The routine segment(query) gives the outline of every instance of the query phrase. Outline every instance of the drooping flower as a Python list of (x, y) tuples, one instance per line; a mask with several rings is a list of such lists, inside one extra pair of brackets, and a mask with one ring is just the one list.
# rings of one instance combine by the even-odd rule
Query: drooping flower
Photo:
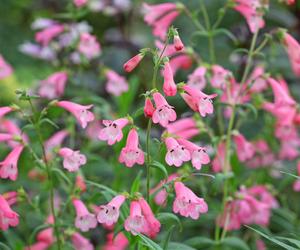
[(12, 149), (12, 150), (0, 164), (0, 177), (4, 179), (10, 178), (9, 179), (14, 181), (17, 179), (18, 173), (18, 169), (17, 167), (19, 158), (24, 148), (24, 146), (23, 145), (19, 145)]
[(153, 122), (157, 124), (158, 122), (161, 126), (166, 127), (169, 123), (171, 121), (175, 121), (177, 116), (176, 117), (176, 113), (173, 108), (173, 107), (168, 104), (166, 100), (159, 92), (153, 94), (153, 98), (155, 103), (156, 108), (153, 114), (152, 118)]
[[(299, 192), (300, 192), (300, 179), (298, 179), (294, 182), (293, 187), (294, 191)], [(298, 161), (297, 166), (297, 173), (300, 178), (300, 161)]]
[(151, 118), (155, 110), (155, 109), (151, 100), (148, 96), (145, 100), (144, 111), (145, 116), (149, 118)]
[(5, 107), (0, 107), (0, 119), (6, 115), (7, 114), (13, 111), (14, 109), (12, 107), (4, 106)]
[(112, 145), (120, 141), (123, 137), (122, 129), (126, 126), (129, 122), (127, 118), (121, 118), (113, 121), (109, 120), (103, 120), (103, 125), (104, 123), (105, 128), (101, 129), (100, 133), (99, 133), (98, 137), (100, 140), (107, 141), (108, 145)]
[(76, 177), (75, 183), (75, 187), (79, 190), (80, 190), (81, 193), (85, 192), (87, 188), (86, 185), (84, 178), (82, 175), (78, 174)]
[(141, 53), (137, 54), (137, 55), (133, 57), (129, 60), (123, 65), (123, 68), (125, 72), (129, 73), (137, 67), (137, 66), (141, 61), (143, 59), (144, 55), (143, 53)]
[(128, 84), (125, 78), (116, 73), (115, 71), (111, 70), (107, 70), (105, 75), (106, 75), (107, 80), (106, 87), (105, 87), (107, 92), (115, 96), (119, 96), (123, 93), (128, 91)]
[(177, 167), (181, 166), (183, 163), (189, 161), (191, 158), (190, 152), (187, 150), (185, 146), (179, 144), (174, 138), (170, 137), (169, 137), (165, 139), (165, 143), (167, 148), (167, 153), (165, 157), (167, 164), (171, 166), (174, 165)]
[(76, 232), (74, 233), (73, 233), (71, 238), (73, 246), (75, 250), (94, 250), (94, 247), (89, 240), (81, 235), (80, 233)]
[(124, 233), (120, 232), (114, 238), (114, 234), (113, 233), (109, 233), (107, 236), (107, 240), (105, 245), (103, 248), (103, 250), (125, 250), (129, 244), (129, 242)]
[(196, 123), (194, 119), (190, 117), (191, 118), (183, 118), (176, 121), (167, 125), (166, 130), (167, 128), (167, 132), (171, 134), (179, 137), (185, 139), (189, 139), (199, 134), (200, 131), (199, 130), (196, 125)]
[(93, 105), (89, 105), (85, 106), (77, 104), (72, 102), (66, 101), (58, 101), (56, 105), (70, 112), (77, 120), (80, 124), (82, 128), (86, 128), (86, 127), (88, 123), (93, 121), (94, 119), (94, 114), (88, 110), (93, 107)]
[[(73, 0), (74, 5), (79, 8), (82, 7), (88, 3), (88, 0)], [(78, 250), (77, 248), (76, 250)]]
[(126, 231), (130, 232), (134, 235), (145, 232), (146, 223), (147, 223), (145, 218), (142, 214), (141, 206), (138, 201), (132, 201), (130, 205), (130, 214), (125, 221), (124, 226)]
[(80, 34), (80, 40), (78, 46), (78, 51), (82, 54), (88, 59), (90, 60), (94, 58), (99, 56), (101, 52), (101, 47), (95, 36), (92, 35), (86, 32)]
[(69, 135), (69, 132), (66, 130), (62, 130), (57, 132), (47, 140), (44, 144), (44, 146), (46, 154), (47, 159), (49, 160), (52, 158), (53, 154), (53, 149), (60, 147), (65, 138)]
[(164, 79), (163, 90), (166, 96), (175, 96), (177, 92), (177, 87), (174, 81), (173, 73), (170, 65), (169, 62), (166, 62), (164, 66), (163, 75)]
[(176, 51), (180, 51), (183, 50), (184, 46), (184, 45), (181, 40), (179, 35), (175, 35), (174, 38), (173, 43), (176, 50)]
[(86, 232), (93, 228), (95, 228), (97, 225), (97, 220), (94, 214), (91, 214), (86, 207), (82, 201), (78, 199), (74, 199), (73, 202), (74, 208), (75, 206), (76, 214), (75, 227), (79, 229), (83, 232)]
[(253, 157), (255, 153), (255, 149), (253, 145), (248, 141), (246, 139), (242, 134), (236, 134), (238, 135), (234, 135), (234, 141), (236, 145), (237, 155), (240, 161), (243, 162), (252, 158)]
[(172, 69), (174, 75), (176, 74), (179, 69), (187, 70), (190, 69), (193, 64), (193, 61), (190, 55), (185, 54), (181, 54), (175, 57), (172, 57), (169, 62)]
[(200, 214), (207, 213), (208, 209), (208, 207), (206, 203), (203, 198), (201, 198), (197, 197), (194, 193), (181, 182), (175, 182), (174, 185), (176, 196), (176, 197), (173, 203), (173, 209), (174, 213), (178, 213), (183, 216), (186, 217), (190, 217), (195, 220), (199, 218)]
[(108, 225), (106, 226), (110, 226), (116, 223), (119, 217), (120, 213), (120, 209), (121, 205), (125, 202), (126, 198), (124, 195), (118, 195), (112, 199), (109, 203), (105, 205), (101, 205), (99, 208), (99, 211), (97, 215), (97, 219), (99, 223), (102, 223)]
[(174, 3), (166, 3), (154, 5), (149, 5), (145, 3), (143, 6), (146, 13), (145, 12), (144, 21), (149, 25), (150, 25), (154, 24), (156, 20), (168, 12), (176, 9), (176, 4)]
[(52, 99), (57, 98), (63, 95), (65, 87), (68, 77), (66, 72), (62, 71), (61, 72), (57, 72), (51, 75), (46, 79), (42, 81), (39, 89), (39, 94), (40, 96), (48, 99)]
[(218, 65), (212, 65), (211, 69), (212, 73), (211, 80), (210, 78), (211, 84), (212, 86), (216, 88), (224, 89), (226, 86), (226, 82), (231, 74), (231, 72), (223, 68), (222, 66)]
[(282, 39), (283, 43), (284, 46), (288, 55), (291, 66), (293, 71), (296, 76), (300, 76), (300, 45), (298, 41), (296, 39), (286, 32), (285, 32)]
[(19, 215), (10, 208), (10, 206), (6, 200), (1, 194), (0, 196), (0, 229), (4, 231), (5, 231), (10, 227), (16, 227), (19, 223)]
[(187, 84), (192, 87), (196, 89), (196, 90), (200, 90), (200, 91), (204, 89), (206, 85), (206, 80), (205, 76), (206, 72), (206, 68), (201, 66), (196, 69), (195, 69), (193, 73), (188, 76), (188, 80)]
[(35, 40), (39, 43), (44, 46), (46, 46), (57, 36), (64, 31), (65, 28), (64, 25), (60, 24), (54, 24), (48, 27), (47, 27), (41, 31), (37, 32), (35, 35)]
[(36, 238), (37, 240), (37, 242), (43, 242), (47, 244), (48, 246), (48, 247), (52, 245), (53, 244), (55, 240), (53, 234), (53, 227), (51, 225), (52, 225), (54, 224), (54, 219), (52, 215), (51, 215), (47, 218), (46, 223), (47, 224), (49, 224), (51, 226), (42, 230), (38, 233)]
[(259, 66), (255, 67), (252, 73), (247, 81), (247, 85), (250, 86), (250, 92), (253, 93), (260, 93), (265, 90), (266, 90), (268, 86), (267, 81), (264, 75), (264, 69), (262, 66)]
[(225, 142), (220, 142), (217, 148), (217, 152), (215, 157), (213, 161), (212, 162), (212, 168), (214, 172), (220, 172), (224, 169), (225, 165), (226, 150), (226, 146)]
[(64, 147), (65, 148), (61, 148), (58, 153), (63, 159), (63, 164), (64, 168), (68, 170), (70, 172), (74, 172), (78, 170), (82, 165), (86, 164), (86, 159), (85, 155), (81, 154), (80, 151), (73, 151), (72, 149)]
[(144, 164), (144, 153), (139, 147), (138, 148), (139, 144), (138, 134), (135, 128), (131, 129), (128, 135), (125, 147), (122, 150), (119, 157), (119, 161), (120, 163), (124, 163), (127, 167), (131, 167), (135, 164), (139, 164), (140, 165)]
[(9, 76), (13, 73), (13, 69), (12, 68), (4, 59), (0, 54), (0, 80), (5, 78)]
[(203, 147), (201, 147), (189, 141), (182, 138), (178, 139), (177, 140), (181, 146), (182, 145), (190, 152), (191, 156), (192, 164), (195, 169), (200, 170), (203, 164), (208, 164), (210, 161), (209, 155), (207, 153), (205, 148)]

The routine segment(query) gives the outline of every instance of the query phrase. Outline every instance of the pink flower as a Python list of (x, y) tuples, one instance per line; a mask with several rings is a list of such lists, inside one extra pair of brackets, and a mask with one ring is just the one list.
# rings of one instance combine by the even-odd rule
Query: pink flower
[(25, 247), (25, 250), (47, 250), (49, 247), (48, 243), (42, 241), (38, 241), (40, 242), (37, 242), (34, 244), (30, 246)]
[(11, 209), (5, 198), (1, 195), (0, 196), (0, 229), (4, 231), (5, 231), (10, 227), (16, 227), (19, 223), (19, 215)]
[(267, 81), (264, 76), (264, 68), (260, 66), (257, 66), (253, 71), (247, 82), (247, 85), (250, 86), (250, 91), (253, 93), (259, 93), (267, 89), (268, 85), (267, 86)]
[(96, 37), (90, 34), (85, 32), (86, 33), (81, 33), (80, 38), (80, 40), (78, 46), (78, 51), (82, 54), (88, 59), (90, 60), (94, 58), (99, 56), (101, 52), (101, 49), (100, 45), (97, 40)]
[[(88, 2), (88, 0), (73, 0), (74, 5), (79, 8), (87, 4)], [(76, 250), (78, 250), (77, 248)]]
[(164, 79), (163, 90), (166, 96), (175, 96), (177, 92), (177, 87), (174, 81), (173, 74), (171, 67), (169, 63), (170, 62), (166, 62), (164, 66), (163, 75)]
[(154, 238), (159, 233), (161, 225), (160, 223), (155, 217), (149, 205), (145, 199), (144, 198), (140, 198), (139, 201), (138, 201), (141, 207), (142, 212), (146, 220), (147, 224), (147, 231), (146, 233), (149, 237)]
[(177, 11), (172, 11), (156, 21), (152, 26), (153, 30), (152, 32), (154, 36), (158, 37), (162, 40), (165, 40), (167, 35), (168, 30), (171, 25), (175, 19), (179, 16), (180, 13)]
[(112, 145), (122, 140), (123, 136), (122, 130), (129, 122), (127, 118), (121, 118), (114, 121), (108, 120), (103, 120), (103, 124), (105, 125), (105, 128), (101, 129), (100, 133), (99, 133), (98, 137), (100, 140), (107, 141), (108, 145)]
[(200, 91), (204, 89), (206, 85), (206, 80), (205, 76), (206, 72), (206, 68), (201, 66), (196, 69), (195, 70), (193, 73), (188, 76), (188, 80), (187, 84), (193, 88), (197, 89), (195, 90), (200, 90)]
[(15, 181), (17, 178), (18, 174), (18, 170), (17, 166), (19, 158), (24, 148), (24, 146), (23, 145), (19, 145), (14, 148), (13, 149), (6, 157), (4, 161), (0, 162), (0, 176), (2, 179), (6, 179), (8, 178), (11, 180)]
[(13, 135), (9, 133), (0, 133), (0, 142), (2, 142), (9, 141), (13, 139)]
[(36, 41), (44, 46), (47, 46), (50, 42), (52, 40), (57, 36), (65, 30), (64, 25), (60, 24), (54, 24), (54, 25), (47, 27), (41, 31), (36, 33), (35, 38)]
[(287, 87), (283, 85), (283, 82), (279, 82), (272, 78), (268, 78), (268, 82), (271, 86), (273, 91), (274, 99), (276, 105), (295, 105), (296, 103), (290, 95), (288, 91), (289, 90), (285, 88)]
[(131, 167), (135, 164), (143, 165), (144, 163), (144, 153), (138, 146), (139, 143), (137, 130), (133, 128), (134, 129), (131, 129), (128, 135), (125, 147), (123, 148), (119, 157), (119, 161), (120, 163), (124, 163), (127, 167)]
[(83, 176), (79, 174), (79, 175), (76, 176), (75, 185), (75, 187), (81, 191), (81, 193), (85, 192), (87, 188), (86, 185), (85, 181)]
[(89, 212), (86, 207), (82, 201), (78, 199), (74, 199), (73, 202), (74, 208), (75, 206), (76, 214), (75, 227), (81, 230), (82, 232), (86, 232), (93, 228), (95, 228), (97, 225), (97, 221), (95, 215), (90, 213)]
[(128, 84), (125, 78), (119, 75), (115, 72), (111, 70), (107, 70), (106, 75), (107, 80), (108, 80), (106, 84), (106, 91), (111, 94), (115, 96), (119, 96), (123, 93), (128, 91)]
[(255, 149), (253, 145), (249, 142), (246, 139), (242, 134), (236, 134), (238, 135), (234, 135), (234, 140), (236, 145), (237, 155), (240, 161), (243, 162), (253, 157), (255, 153)]
[(220, 142), (217, 148), (217, 152), (215, 157), (213, 161), (212, 162), (212, 168), (214, 172), (220, 172), (224, 169), (225, 165), (225, 163), (226, 147), (225, 142)]
[(129, 245), (129, 241), (128, 240), (124, 234), (125, 233), (119, 232), (114, 238), (114, 234), (113, 233), (109, 233), (107, 236), (107, 241), (104, 247), (103, 246), (103, 250), (126, 250), (128, 245)]
[(53, 225), (54, 221), (54, 219), (52, 215), (50, 215), (47, 219), (46, 223), (50, 225), (50, 227), (47, 228), (40, 231), (37, 235), (37, 237), (36, 237), (38, 242), (43, 242), (47, 244), (49, 246), (51, 246), (54, 242), (55, 241), (53, 235), (53, 227), (51, 225)]
[(130, 232), (134, 235), (145, 232), (145, 228), (147, 223), (145, 218), (142, 214), (141, 206), (138, 201), (132, 201), (130, 205), (130, 214), (125, 221), (124, 226), (126, 231)]
[(156, 21), (158, 19), (162, 16), (168, 12), (176, 9), (176, 4), (174, 3), (166, 3), (154, 5), (149, 5), (145, 3), (144, 4), (143, 6), (146, 13), (144, 17), (144, 21), (149, 25), (153, 25)]
[(288, 55), (291, 66), (293, 71), (296, 76), (300, 76), (300, 45), (296, 39), (289, 34), (285, 32), (283, 38), (283, 40), (284, 46)]
[(80, 166), (86, 164), (86, 159), (85, 155), (81, 154), (80, 155), (80, 151), (74, 151), (71, 149), (64, 147), (65, 148), (61, 148), (58, 153), (63, 159), (63, 164), (64, 168), (68, 170), (70, 172), (74, 172), (78, 170), (79, 170)]
[(207, 153), (205, 148), (203, 147), (201, 147), (187, 140), (181, 138), (177, 140), (181, 146), (182, 145), (190, 152), (191, 156), (192, 164), (195, 169), (200, 170), (203, 164), (208, 164), (210, 161), (209, 155)]
[(140, 63), (144, 56), (144, 54), (140, 53), (136, 55), (126, 62), (123, 66), (124, 71), (128, 73), (129, 73), (136, 68), (139, 63)]
[(95, 137), (95, 133), (98, 136), (101, 131), (103, 127), (102, 125), (102, 121), (98, 120), (94, 120), (93, 122), (89, 123), (86, 130), (86, 134), (89, 139), (95, 141), (98, 139), (96, 135)]
[(186, 217), (190, 217), (195, 220), (199, 218), (200, 214), (207, 213), (208, 209), (208, 207), (206, 203), (203, 198), (201, 198), (197, 197), (194, 193), (181, 182), (175, 182), (174, 185), (176, 196), (176, 197), (173, 203), (173, 211), (174, 213), (178, 213), (183, 216)]
[(107, 205), (102, 205), (99, 207), (99, 211), (97, 215), (97, 218), (98, 222), (102, 224), (107, 224), (105, 225), (110, 226), (116, 223), (119, 217), (120, 213), (120, 209), (121, 205), (125, 202), (126, 198), (124, 195), (118, 195), (112, 199)]
[(71, 238), (72, 242), (73, 245), (75, 250), (94, 250), (94, 247), (87, 238), (83, 237), (80, 233), (74, 232), (76, 233), (73, 233)]
[(173, 44), (174, 42), (174, 46), (177, 52), (178, 51), (179, 51), (183, 50), (184, 46), (184, 45), (181, 40), (179, 36), (180, 35), (175, 35), (174, 37)]
[(59, 147), (60, 147), (65, 138), (69, 135), (69, 132), (65, 130), (60, 130), (62, 131), (57, 132), (45, 142), (44, 146), (46, 153), (47, 159), (51, 159), (52, 157), (53, 152), (52, 152), (54, 148)]
[(167, 164), (171, 166), (174, 165), (177, 167), (181, 166), (183, 163), (189, 161), (191, 158), (190, 152), (184, 147), (186, 146), (179, 145), (179, 144), (174, 138), (170, 137), (169, 137), (165, 139), (165, 143), (167, 148), (167, 153), (165, 157)]
[(13, 69), (12, 68), (4, 59), (0, 54), (0, 80), (5, 78), (9, 76), (13, 73)]
[(63, 95), (65, 87), (68, 77), (66, 72), (62, 71), (63, 72), (57, 72), (51, 75), (46, 79), (42, 81), (39, 89), (39, 94), (40, 96), (48, 99), (52, 99), (57, 98)]
[(191, 87), (187, 85), (183, 86), (184, 91), (188, 94), (182, 94), (183, 97), (186, 102), (194, 111), (198, 111), (202, 117), (206, 117), (207, 114), (211, 114), (213, 113), (213, 109), (212, 98), (216, 98), (217, 94), (207, 95), (201, 91)]
[[(299, 192), (300, 192), (300, 179), (297, 179), (294, 183), (293, 187), (294, 191)], [(298, 161), (297, 166), (297, 173), (300, 178), (300, 161)]]
[(169, 62), (171, 66), (174, 76), (179, 69), (183, 69), (187, 70), (192, 67), (193, 62), (192, 58), (188, 55), (182, 54), (175, 57), (171, 58), (170, 62)]
[(94, 119), (94, 114), (88, 110), (93, 107), (93, 105), (89, 105), (85, 106), (77, 104), (72, 102), (66, 101), (59, 101), (58, 103), (57, 101), (57, 106), (63, 108), (68, 111), (73, 115), (74, 115), (77, 120), (80, 124), (82, 128), (86, 128), (86, 127), (88, 123), (93, 121)]
[(151, 118), (155, 110), (155, 109), (150, 98), (148, 96), (145, 100), (144, 111), (145, 116), (149, 118)]
[(212, 73), (211, 79), (211, 85), (216, 88), (224, 89), (226, 86), (226, 82), (231, 74), (231, 72), (223, 68), (222, 66), (218, 65), (212, 65), (211, 69)]
[(263, 240), (259, 239), (257, 239), (256, 242), (256, 249), (259, 250), (267, 250), (266, 246)]
[(199, 130), (196, 125), (196, 123), (194, 119), (192, 118), (183, 118), (167, 125), (167, 132), (171, 134), (185, 139), (189, 139), (196, 135), (198, 135), (200, 131)]
[(0, 107), (0, 119), (6, 115), (7, 114), (13, 111), (13, 108), (6, 106), (2, 107)]
[(161, 126), (166, 127), (170, 121), (175, 121), (177, 116), (176, 117), (176, 113), (173, 109), (173, 107), (168, 104), (166, 100), (159, 92), (153, 94), (153, 97), (156, 107), (155, 111), (154, 111), (152, 119), (155, 124), (159, 123)]

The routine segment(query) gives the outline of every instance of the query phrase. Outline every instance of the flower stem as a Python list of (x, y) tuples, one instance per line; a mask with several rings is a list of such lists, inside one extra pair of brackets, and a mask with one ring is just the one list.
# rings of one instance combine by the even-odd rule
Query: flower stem
[(150, 180), (151, 176), (150, 169), (150, 160), (151, 162), (150, 155), (150, 139), (152, 123), (152, 119), (149, 119), (147, 128), (146, 145), (146, 149), (147, 155), (146, 159), (147, 163), (147, 196), (146, 195), (148, 204), (150, 201)]

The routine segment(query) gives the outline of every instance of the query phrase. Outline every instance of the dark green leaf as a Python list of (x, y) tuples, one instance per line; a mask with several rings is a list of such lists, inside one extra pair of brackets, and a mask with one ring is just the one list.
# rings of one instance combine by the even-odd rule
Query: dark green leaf
[(220, 244), (223, 245), (228, 246), (231, 248), (229, 249), (236, 250), (250, 250), (249, 246), (241, 239), (236, 237), (228, 237), (224, 239)]
[(158, 169), (162, 171), (166, 179), (168, 178), (168, 173), (166, 167), (161, 163), (157, 161), (153, 161), (155, 162), (152, 162), (150, 166)]

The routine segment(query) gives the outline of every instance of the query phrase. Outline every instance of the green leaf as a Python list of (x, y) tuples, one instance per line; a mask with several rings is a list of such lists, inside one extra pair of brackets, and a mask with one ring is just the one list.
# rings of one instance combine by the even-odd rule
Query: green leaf
[(164, 212), (162, 213), (157, 214), (157, 219), (162, 223), (160, 224), (165, 224), (165, 225), (169, 224), (173, 224), (174, 226), (175, 222), (179, 227), (180, 231), (182, 231), (182, 225), (180, 220), (175, 214), (171, 213)]
[(39, 125), (42, 125), (43, 123), (47, 123), (54, 127), (54, 128), (59, 129), (59, 126), (49, 119), (47, 118), (43, 118), (45, 119), (41, 119), (39, 123)]
[(215, 30), (213, 34), (214, 35), (223, 34), (227, 36), (229, 38), (236, 44), (238, 43), (238, 40), (233, 33), (232, 34), (229, 30), (222, 28)]
[(206, 249), (214, 245), (215, 243), (212, 239), (205, 237), (199, 236), (188, 239), (184, 243), (190, 246), (194, 247), (198, 249)]
[(168, 249), (169, 242), (171, 238), (173, 231), (175, 227), (175, 225), (174, 225), (170, 227), (167, 234), (166, 238), (163, 245), (163, 249), (166, 250)]
[(246, 225), (243, 225), (246, 227), (254, 231), (263, 237), (267, 239), (275, 244), (276, 244), (284, 248), (284, 249), (291, 250), (295, 250), (297, 249), (293, 247), (284, 243), (285, 242), (280, 241), (275, 238), (264, 233), (256, 229)]
[(294, 175), (294, 174), (283, 171), (278, 171), (280, 172), (287, 175), (291, 176), (297, 179), (300, 179), (300, 176)]
[(69, 178), (63, 171), (58, 168), (51, 168), (51, 171), (58, 174), (60, 176), (64, 179), (69, 186), (72, 186), (72, 182)]
[(240, 238), (234, 237), (229, 237), (225, 238), (222, 242), (219, 243), (222, 245), (228, 246), (231, 248), (229, 249), (236, 250), (250, 250), (249, 246), (242, 240)]
[(279, 237), (275, 237), (280, 240), (284, 240), (289, 242), (295, 245), (300, 248), (300, 240), (292, 239), (294, 238), (281, 237), (277, 236)]
[(29, 238), (29, 244), (32, 245), (34, 241), (34, 239), (37, 233), (42, 230), (45, 229), (52, 227), (52, 225), (48, 224), (43, 224), (41, 225), (36, 227), (30, 235)]
[(1, 242), (0, 241), (0, 245), (1, 249), (6, 250), (11, 250), (11, 248), (5, 244)]
[(158, 169), (162, 171), (166, 179), (168, 178), (168, 173), (166, 167), (161, 163), (157, 161), (155, 161), (151, 163), (150, 166)]
[(104, 190), (110, 193), (114, 196), (118, 195), (117, 194), (117, 192), (116, 192), (110, 188), (104, 185), (93, 182), (94, 181), (85, 180), (86, 184), (89, 185), (94, 186), (102, 190)]
[(250, 103), (246, 103), (244, 104), (239, 104), (236, 106), (243, 108), (249, 109), (254, 115), (255, 119), (257, 119), (258, 115), (257, 109)]
[(139, 191), (140, 183), (142, 172), (142, 170), (140, 170), (133, 183), (132, 182), (131, 191), (132, 196), (134, 193)]
[(147, 237), (141, 234), (138, 234), (139, 237), (145, 245), (149, 247), (149, 249), (156, 250), (163, 250), (159, 245)]
[(196, 250), (196, 249), (184, 244), (175, 242), (170, 242), (168, 248), (168, 250)]

